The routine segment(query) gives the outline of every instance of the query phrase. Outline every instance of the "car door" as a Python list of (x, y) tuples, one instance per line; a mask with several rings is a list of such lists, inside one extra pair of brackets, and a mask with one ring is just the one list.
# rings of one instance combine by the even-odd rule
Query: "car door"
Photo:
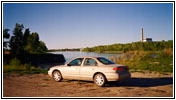
[(68, 64), (67, 65), (63, 71), (62, 70), (63, 74), (63, 77), (66, 79), (79, 79), (80, 77), (80, 69), (82, 62), (84, 58), (78, 58), (72, 61)]
[(92, 79), (94, 72), (95, 74), (96, 68), (98, 65), (96, 61), (94, 59), (90, 58), (86, 58), (84, 61), (83, 65), (80, 69), (80, 78), (83, 80), (92, 80)]

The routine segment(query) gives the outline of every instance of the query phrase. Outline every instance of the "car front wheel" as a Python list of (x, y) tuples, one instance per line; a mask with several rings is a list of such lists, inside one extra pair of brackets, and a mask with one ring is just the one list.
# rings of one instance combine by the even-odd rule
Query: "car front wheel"
[(102, 87), (105, 85), (106, 81), (106, 79), (104, 75), (100, 74), (96, 74), (94, 78), (94, 82), (97, 86)]
[(53, 79), (58, 82), (60, 82), (62, 80), (62, 76), (60, 72), (58, 71), (54, 71), (53, 74)]

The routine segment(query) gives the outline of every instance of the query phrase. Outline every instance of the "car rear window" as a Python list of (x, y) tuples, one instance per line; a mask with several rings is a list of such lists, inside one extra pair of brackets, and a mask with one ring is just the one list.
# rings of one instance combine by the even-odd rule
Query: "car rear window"
[(87, 66), (96, 66), (97, 64), (97, 63), (94, 59), (88, 58), (86, 58), (84, 65)]
[(105, 58), (97, 58), (100, 62), (106, 65), (112, 64), (116, 64), (115, 63)]

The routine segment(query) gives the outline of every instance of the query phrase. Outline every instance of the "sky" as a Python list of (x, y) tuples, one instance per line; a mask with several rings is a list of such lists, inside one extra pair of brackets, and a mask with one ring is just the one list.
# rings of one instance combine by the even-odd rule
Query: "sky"
[(46, 45), (50, 49), (76, 48), (80, 48), (91, 47), (101, 45), (106, 45), (118, 43), (128, 43), (140, 41), (140, 31), (143, 27), (144, 37), (151, 38), (155, 41), (169, 40), (173, 40), (173, 3), (3, 3), (3, 29), (10, 29), (9, 33), (12, 35), (14, 28), (16, 23), (22, 24), (24, 25), (24, 29), (29, 28), (31, 32), (37, 32), (40, 38)]

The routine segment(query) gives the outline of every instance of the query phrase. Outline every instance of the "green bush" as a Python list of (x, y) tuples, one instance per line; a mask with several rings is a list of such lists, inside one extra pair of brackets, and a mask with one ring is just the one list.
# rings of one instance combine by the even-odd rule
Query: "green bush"
[(26, 70), (30, 70), (32, 66), (30, 65), (32, 64), (24, 64), (24, 65), (26, 68)]
[(10, 63), (11, 66), (20, 66), (21, 65), (20, 60), (19, 60), (16, 58), (15, 58), (11, 60)]
[(119, 64), (125, 65), (129, 66), (130, 70), (136, 71), (138, 70), (142, 71), (147, 70), (151, 72), (151, 71), (160, 72), (160, 73), (165, 72), (173, 72), (173, 56), (172, 49), (168, 50), (164, 50), (156, 53), (152, 52), (144, 52), (136, 53), (136, 52), (132, 54), (132, 55), (134, 56), (130, 56), (131, 54), (127, 53), (126, 53), (122, 56), (117, 59), (116, 57), (112, 58), (114, 57), (109, 58), (113, 61)]
[(41, 70), (41, 73), (46, 74), (48, 74), (48, 70)]
[(29, 74), (42, 73), (47, 73), (47, 70), (42, 70), (38, 67), (31, 66), (31, 64), (21, 64), (19, 60), (16, 58), (12, 59), (10, 62), (10, 64), (6, 65), (8, 64), (4, 64), (3, 68), (3, 72), (6, 73), (17, 73), (21, 75), (25, 74)]

